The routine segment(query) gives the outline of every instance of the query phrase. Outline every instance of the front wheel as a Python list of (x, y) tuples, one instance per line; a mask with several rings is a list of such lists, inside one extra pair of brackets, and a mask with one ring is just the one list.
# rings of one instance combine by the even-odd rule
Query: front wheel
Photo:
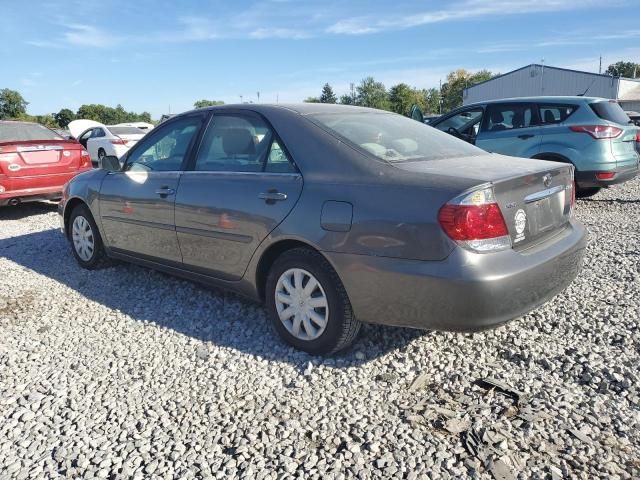
[(577, 188), (576, 195), (577, 198), (586, 198), (591, 197), (597, 194), (601, 189), (601, 187), (592, 187), (590, 188)]
[(96, 269), (110, 262), (105, 252), (101, 237), (92, 215), (87, 206), (81, 203), (75, 207), (71, 213), (69, 220), (69, 240), (70, 238), (73, 253), (80, 266), (86, 269)]
[(298, 248), (284, 253), (276, 260), (269, 273), (266, 284), (266, 303), (273, 326), (278, 333), (289, 345), (312, 354), (330, 354), (346, 348), (355, 340), (361, 324), (354, 316), (351, 305), (343, 285), (336, 272), (322, 255), (310, 249)]

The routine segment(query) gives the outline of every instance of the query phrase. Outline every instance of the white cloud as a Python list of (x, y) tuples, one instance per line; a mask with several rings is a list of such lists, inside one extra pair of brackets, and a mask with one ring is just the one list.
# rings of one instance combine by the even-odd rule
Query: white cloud
[(562, 0), (539, 0), (535, 1), (525, 0), (466, 0), (443, 9), (423, 11), (402, 15), (393, 15), (382, 18), (378, 16), (359, 16), (337, 21), (326, 29), (328, 33), (352, 35), (360, 35), (374, 33), (389, 30), (400, 30), (437, 23), (494, 15), (498, 16), (542, 12), (548, 12), (589, 7), (601, 4), (593, 0), (584, 0), (579, 3)]
[(88, 47), (96, 47), (100, 48), (112, 46), (120, 43), (120, 39), (115, 35), (104, 31), (94, 26), (81, 24), (66, 24), (67, 31), (63, 35), (63, 39), (65, 43), (75, 46)]

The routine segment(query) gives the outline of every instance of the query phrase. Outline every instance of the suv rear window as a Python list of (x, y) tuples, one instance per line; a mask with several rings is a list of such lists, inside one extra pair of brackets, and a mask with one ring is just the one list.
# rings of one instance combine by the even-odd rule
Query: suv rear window
[(48, 128), (38, 124), (5, 122), (0, 122), (0, 142), (26, 141), (43, 140), (63, 140), (63, 138)]
[(630, 123), (630, 119), (618, 103), (611, 101), (599, 102), (591, 103), (590, 107), (599, 118), (623, 125), (627, 125)]

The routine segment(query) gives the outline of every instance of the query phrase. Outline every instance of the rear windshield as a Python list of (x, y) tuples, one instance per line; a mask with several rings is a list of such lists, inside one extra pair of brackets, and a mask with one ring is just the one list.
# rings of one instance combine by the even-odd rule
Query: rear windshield
[(630, 119), (618, 103), (612, 102), (596, 102), (589, 105), (599, 118), (619, 124), (626, 125), (630, 123)]
[(407, 161), (436, 160), (456, 157), (473, 156), (485, 154), (483, 150), (420, 122), (399, 115), (382, 113), (356, 113), (324, 114), (309, 115), (311, 118), (346, 140), (378, 158), (391, 163)]
[(63, 140), (63, 138), (48, 128), (38, 124), (22, 123), (10, 123), (0, 122), (0, 142), (22, 141), (45, 140)]
[(145, 134), (145, 132), (136, 127), (108, 127), (109, 130), (112, 134), (117, 135), (126, 135), (141, 134)]

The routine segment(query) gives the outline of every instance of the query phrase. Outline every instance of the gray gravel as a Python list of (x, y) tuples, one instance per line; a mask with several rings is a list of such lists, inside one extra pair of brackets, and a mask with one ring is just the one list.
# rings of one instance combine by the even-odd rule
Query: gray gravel
[[(262, 308), (234, 296), (134, 266), (120, 265), (96, 272), (80, 270), (58, 230), (55, 207), (43, 204), (0, 211), (0, 478), (6, 478), (324, 478), (640, 478), (640, 396), (638, 386), (640, 299), (640, 181), (634, 181), (578, 203), (578, 215), (592, 233), (584, 272), (568, 290), (540, 309), (498, 330), (469, 335), (366, 326), (352, 350), (333, 358), (312, 357), (285, 347), (271, 330)], [(504, 389), (477, 381), (494, 378)]]

